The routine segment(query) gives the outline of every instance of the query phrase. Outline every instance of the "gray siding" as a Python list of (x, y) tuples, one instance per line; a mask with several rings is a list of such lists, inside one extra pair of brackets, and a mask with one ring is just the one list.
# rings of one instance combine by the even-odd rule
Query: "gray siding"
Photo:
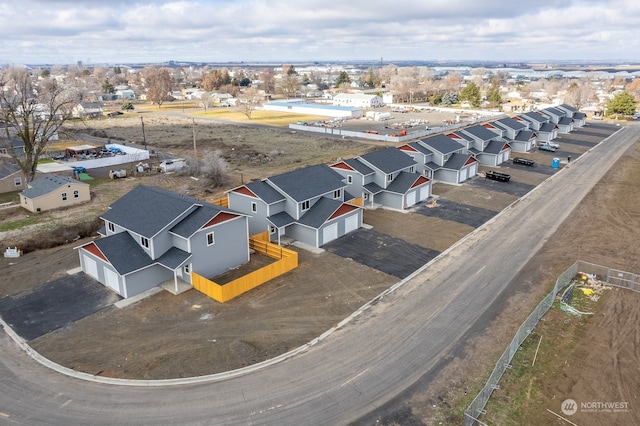
[[(212, 226), (200, 231), (191, 238), (192, 254), (191, 262), (193, 266), (193, 271), (205, 277), (210, 278), (218, 275), (249, 261), (249, 252), (247, 243), (248, 239), (247, 231), (247, 218), (243, 216)], [(206, 235), (213, 231), (214, 233), (214, 244), (207, 247)]]

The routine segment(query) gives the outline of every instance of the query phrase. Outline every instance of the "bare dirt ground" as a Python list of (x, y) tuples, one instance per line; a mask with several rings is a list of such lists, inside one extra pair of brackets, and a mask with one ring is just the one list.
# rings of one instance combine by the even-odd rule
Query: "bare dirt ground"
[[(314, 254), (299, 249), (300, 268), (229, 302), (220, 304), (193, 290), (176, 297), (164, 291), (123, 310), (111, 307), (29, 342), (35, 349), (54, 361), (75, 369), (105, 376), (152, 379), (189, 376), (230, 370), (267, 359), (303, 344), (322, 333), (395, 282), (397, 278), (330, 253)], [(524, 318), (550, 288), (556, 277), (578, 258), (628, 271), (640, 271), (637, 200), (640, 192), (636, 184), (640, 177), (640, 144), (636, 144), (602, 180), (558, 232), (520, 273), (511, 295), (503, 297), (487, 315), (487, 327), (473, 332), (465, 344), (443, 362), (441, 372), (418, 383), (402, 399), (381, 410), (376, 420), (378, 424), (461, 424), (461, 414)], [(62, 275), (79, 264), (77, 253), (71, 248), (82, 243), (78, 240), (57, 248), (30, 253), (19, 259), (0, 259), (0, 268), (4, 277), (0, 297), (20, 293)], [(365, 212), (365, 222), (380, 232), (441, 251), (473, 229), (467, 225), (411, 213), (404, 214), (377, 210)], [(158, 175), (107, 183), (99, 185), (95, 198), (104, 197), (103, 203), (89, 208), (100, 211), (134, 185), (146, 183), (213, 197), (215, 192), (207, 193), (187, 176)], [(476, 188), (436, 185), (433, 192), (442, 198), (498, 211), (516, 199), (512, 195)], [(329, 152), (329, 157), (347, 156), (347, 151), (366, 152), (370, 147), (347, 141), (312, 142), (308, 143), (320, 151), (335, 147), (339, 150)], [(292, 155), (293, 162), (264, 162), (254, 170), (248, 165), (242, 177), (264, 174), (266, 165), (275, 163), (274, 171), (308, 164)], [(2, 242), (38, 231), (37, 225), (10, 232), (0, 234)], [(86, 217), (80, 209), (54, 213), (62, 221)], [(562, 377), (555, 376), (544, 383), (551, 388), (562, 386)], [(593, 381), (609, 380), (619, 382), (620, 376), (605, 378), (591, 370)], [(183, 130), (183, 146), (191, 143), (188, 125)], [(255, 138), (281, 136), (282, 132), (269, 136), (256, 129)], [(599, 351), (603, 361), (610, 361), (610, 354)], [(229, 130), (229, 141), (240, 130)], [(580, 372), (588, 382), (590, 373)], [(638, 352), (638, 340), (636, 336), (634, 350)], [(341, 152), (344, 142), (350, 149)], [(9, 214), (3, 220), (13, 220)]]

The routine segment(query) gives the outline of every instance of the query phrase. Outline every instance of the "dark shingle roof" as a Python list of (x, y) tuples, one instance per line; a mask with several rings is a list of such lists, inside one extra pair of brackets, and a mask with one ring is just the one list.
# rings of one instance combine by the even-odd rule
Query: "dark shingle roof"
[(493, 123), (496, 124), (502, 127), (504, 127), (516, 130), (524, 129), (527, 127), (526, 124), (520, 121), (514, 120), (515, 119), (508, 117), (506, 117), (495, 121), (497, 122)]
[(2, 179), (12, 175), (20, 171), (21, 169), (15, 162), (8, 158), (4, 157), (0, 157), (0, 179)]
[(557, 127), (555, 123), (553, 123), (547, 122), (549, 123), (545, 123), (541, 126), (539, 131), (542, 132), (552, 132)]
[(425, 155), (432, 155), (433, 151), (430, 150), (423, 145), (418, 142), (412, 142), (407, 145), (424, 154)]
[(113, 235), (95, 240), (94, 243), (106, 257), (111, 264), (121, 276), (137, 270), (150, 266), (154, 262), (136, 241), (126, 232), (121, 232)]
[(499, 140), (497, 141), (493, 141), (489, 142), (487, 146), (483, 152), (485, 153), (494, 154), (498, 154), (502, 151), (505, 146), (506, 142), (503, 140)]
[(176, 247), (172, 247), (165, 253), (156, 260), (156, 262), (172, 270), (173, 270), (183, 265), (185, 261), (191, 257), (191, 254), (184, 251)]
[(562, 109), (569, 111), (574, 114), (579, 111), (576, 108), (570, 105), (565, 103), (566, 104), (562, 104), (558, 107), (562, 107)]
[(454, 170), (461, 170), (466, 163), (472, 156), (467, 154), (454, 153), (444, 165), (443, 168)]
[(546, 116), (536, 112), (528, 112), (523, 114), (519, 117), (521, 117), (525, 119), (529, 119), (529, 121), (533, 121), (541, 123), (545, 123), (549, 121), (549, 118)]
[(191, 236), (224, 209), (221, 207), (213, 205), (205, 205), (203, 206), (199, 206), (185, 218), (172, 228), (171, 232), (183, 237), (187, 238)]
[(263, 181), (256, 181), (250, 183), (245, 186), (258, 196), (263, 201), (268, 204), (272, 204), (281, 201), (285, 200), (285, 197), (270, 185)]
[(320, 228), (338, 208), (344, 203), (340, 200), (332, 199), (325, 197), (323, 197), (316, 202), (298, 221), (300, 223), (316, 229)]
[(405, 194), (411, 187), (416, 181), (416, 180), (420, 178), (420, 174), (416, 173), (402, 172), (387, 186), (387, 191), (401, 194)]
[(376, 194), (382, 192), (383, 190), (380, 186), (375, 183), (372, 182), (363, 186), (363, 189), (373, 194)]
[(288, 213), (284, 212), (281, 212), (274, 215), (272, 215), (267, 218), (269, 222), (271, 222), (274, 226), (278, 227), (282, 227), (295, 223), (295, 219), (292, 218)]
[(343, 161), (364, 176), (373, 174), (374, 172), (371, 168), (366, 165), (357, 158), (351, 158)]
[(549, 114), (554, 115), (560, 117), (564, 117), (566, 114), (567, 116), (566, 112), (560, 109), (551, 107), (547, 107), (549, 108), (542, 109), (540, 112), (544, 114)]
[(46, 175), (39, 179), (35, 180), (30, 183), (31, 187), (26, 189), (20, 193), (27, 198), (36, 198), (49, 193), (61, 187), (72, 184), (77, 185), (89, 185), (85, 183), (66, 176), (62, 176)]
[(413, 159), (396, 148), (392, 148), (390, 147), (371, 152), (360, 156), (359, 158), (386, 174), (396, 172), (407, 168), (417, 164)]
[(558, 124), (563, 125), (569, 125), (573, 122), (573, 118), (567, 117), (563, 117), (558, 120)]
[(517, 133), (515, 138), (514, 139), (514, 140), (519, 141), (529, 141), (532, 137), (535, 132), (530, 130), (522, 130)]
[(423, 139), (419, 142), (427, 147), (432, 149), (437, 152), (444, 154), (446, 154), (458, 151), (464, 148), (462, 144), (445, 135), (438, 135)]
[(318, 164), (268, 178), (267, 180), (296, 201), (301, 202), (342, 188), (346, 186), (341, 175), (333, 170), (325, 164)]
[(489, 141), (499, 136), (496, 133), (480, 125), (477, 125), (462, 129), (463, 131), (468, 133), (478, 139), (482, 141)]
[[(109, 210), (101, 216), (106, 221), (115, 223), (137, 234), (150, 238), (182, 216), (192, 210), (194, 211), (199, 207), (206, 206), (207, 208), (200, 211), (189, 219), (198, 221), (211, 212), (220, 211), (227, 211), (224, 208), (195, 199), (191, 197), (158, 188), (141, 185), (135, 188), (112, 204)], [(188, 232), (187, 228), (195, 226), (193, 222), (187, 221), (182, 229), (177, 227), (182, 234)]]

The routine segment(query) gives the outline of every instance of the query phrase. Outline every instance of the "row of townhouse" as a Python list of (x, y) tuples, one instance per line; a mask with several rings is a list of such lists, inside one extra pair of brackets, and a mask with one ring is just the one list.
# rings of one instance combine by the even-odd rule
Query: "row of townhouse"
[(447, 135), (440, 134), (399, 146), (386, 148), (331, 164), (317, 164), (242, 185), (227, 191), (228, 209), (161, 189), (140, 186), (116, 201), (102, 217), (106, 225), (100, 232), (104, 237), (79, 247), (82, 270), (124, 297), (131, 297), (164, 282), (191, 284), (191, 271), (210, 278), (249, 261), (249, 236), (267, 231), (271, 242), (282, 244), (286, 238), (318, 248), (363, 226), (363, 208), (384, 207), (399, 210), (407, 209), (432, 197), (432, 181), (459, 184), (475, 176), (480, 165), (496, 166), (508, 160), (512, 147), (527, 151), (533, 148), (541, 129), (552, 126), (551, 136), (555, 137), (561, 121), (571, 121), (571, 125), (584, 125), (578, 112), (557, 108), (565, 113), (554, 121), (553, 112), (535, 112), (461, 129)]

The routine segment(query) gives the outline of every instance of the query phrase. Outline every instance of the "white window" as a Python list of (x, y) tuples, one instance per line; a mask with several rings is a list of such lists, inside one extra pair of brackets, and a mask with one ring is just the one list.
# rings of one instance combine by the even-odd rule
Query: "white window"
[(149, 240), (145, 237), (141, 237), (141, 245), (146, 248), (149, 248)]
[(73, 197), (75, 198), (79, 198), (79, 192), (78, 190), (74, 190), (73, 193)]
[(22, 185), (22, 181), (20, 177), (16, 178), (14, 178), (14, 182), (15, 186), (20, 186)]
[(416, 172), (415, 171), (415, 167), (413, 166), (411, 166), (410, 171), (412, 173)]
[(108, 225), (108, 230), (111, 232), (115, 232), (115, 227), (113, 223), (109, 222)]
[(391, 182), (393, 180), (393, 176), (392, 174), (388, 174), (387, 177), (387, 182)]
[(301, 210), (304, 211), (309, 209), (310, 207), (310, 202), (311, 201), (307, 200), (301, 203)]
[(275, 234), (276, 232), (276, 227), (274, 226), (270, 226), (269, 229), (270, 234)]
[(341, 190), (339, 189), (337, 190), (335, 190), (333, 194), (334, 199), (338, 199), (341, 198)]
[(363, 193), (363, 198), (364, 200), (368, 200), (369, 198), (369, 194), (367, 193)]
[(255, 202), (251, 202), (251, 211), (252, 213), (256, 213), (257, 211), (257, 203)]
[(66, 201), (67, 199), (67, 193), (65, 192), (64, 191), (61, 195), (62, 201)]
[(347, 183), (350, 184), (353, 182), (353, 176), (351, 175), (347, 175)]
[(211, 232), (206, 235), (207, 242), (207, 246), (210, 246), (214, 244), (215, 242), (214, 236), (214, 232)]
[(188, 264), (186, 264), (183, 269), (184, 269), (184, 273), (188, 275), (189, 273), (190, 275), (190, 265)]

